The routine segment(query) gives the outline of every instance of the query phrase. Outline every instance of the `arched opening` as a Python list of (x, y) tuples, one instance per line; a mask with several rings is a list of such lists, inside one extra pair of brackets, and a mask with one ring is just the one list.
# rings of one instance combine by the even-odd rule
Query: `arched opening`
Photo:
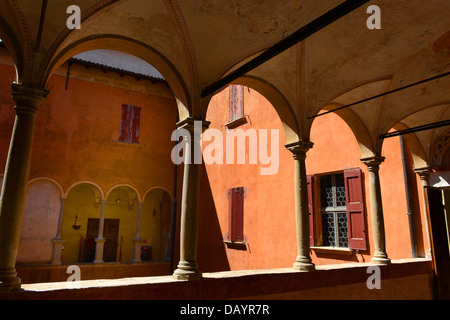
[(285, 139), (283, 140), (285, 144), (298, 141), (300, 136), (299, 132), (300, 128), (299, 128), (292, 108), (286, 99), (274, 86), (267, 82), (250, 76), (243, 76), (234, 82), (233, 84), (244, 86), (252, 89), (256, 91), (267, 99), (275, 110), (277, 115), (276, 119), (281, 121)]
[[(296, 236), (295, 227), (293, 181), (292, 173), (294, 169), (292, 155), (284, 146), (288, 142), (298, 141), (298, 132), (296, 122), (287, 102), (278, 91), (269, 85), (252, 78), (243, 78), (213, 96), (208, 107), (206, 119), (211, 122), (210, 129), (203, 134), (203, 156), (205, 163), (200, 175), (201, 189), (201, 201), (199, 230), (199, 263), (205, 271), (260, 269), (283, 267), (290, 267), (296, 252)], [(267, 252), (271, 252), (271, 259), (265, 259)], [(215, 259), (201, 259), (213, 255)]]
[[(392, 259), (397, 259), (425, 257), (424, 233), (426, 235), (426, 214), (422, 212), (423, 210), (421, 189), (423, 188), (419, 177), (414, 171), (415, 168), (426, 167), (423, 150), (419, 144), (416, 136), (413, 134), (406, 136), (394, 137), (382, 140), (382, 155), (387, 159), (380, 167), (381, 188), (382, 194), (386, 234), (386, 249)], [(391, 132), (405, 127), (400, 124), (390, 130)]]
[[(370, 138), (366, 136), (367, 130), (361, 120), (350, 109), (339, 113), (331, 113), (315, 118), (310, 128), (310, 138), (314, 145), (312, 149), (307, 153), (306, 166), (308, 181), (308, 202), (310, 210), (310, 243), (313, 262), (317, 265), (323, 265), (341, 263), (352, 261), (363, 262), (370, 260), (371, 241), (368, 235), (371, 227), (368, 209), (369, 205), (369, 193), (366, 184), (367, 170), (360, 160), (362, 153), (366, 153), (370, 144)], [(327, 106), (319, 113), (334, 109), (335, 105)], [(363, 140), (357, 139), (362, 136)], [(348, 204), (352, 200), (352, 205)]]
[(189, 98), (185, 85), (172, 63), (156, 50), (143, 43), (138, 42), (136, 40), (113, 35), (101, 35), (103, 36), (91, 37), (80, 40), (59, 51), (52, 60), (42, 77), (42, 86), (47, 86), (51, 76), (67, 61), (73, 57), (87, 52), (101, 50), (110, 50), (130, 55), (140, 59), (144, 62), (154, 67), (163, 77), (169, 86), (177, 103), (181, 119), (188, 117), (190, 113)]
[[(449, 132), (446, 126), (431, 127), (432, 124), (447, 119), (450, 111), (449, 104), (441, 104), (428, 106), (406, 116), (393, 126), (389, 133), (395, 132), (401, 137), (391, 137), (383, 140), (383, 150), (384, 154), (392, 153), (387, 150), (389, 146), (396, 143), (400, 145), (399, 149), (402, 154), (402, 167), (404, 178), (400, 181), (404, 181), (404, 193), (403, 197), (408, 215), (410, 248), (414, 257), (431, 256), (430, 248), (432, 244), (429, 240), (430, 232), (428, 228), (430, 223), (428, 219), (428, 206), (425, 186), (442, 187), (449, 186), (449, 174), (445, 166), (441, 166), (440, 156), (444, 156), (445, 137)], [(431, 125), (425, 130), (419, 130), (425, 125)], [(406, 134), (405, 129), (413, 132)], [(406, 220), (404, 216), (400, 216), (402, 220)], [(396, 243), (394, 247), (400, 247)], [(403, 247), (408, 244), (402, 243)]]
[[(103, 258), (103, 262), (131, 262), (133, 258), (133, 254), (134, 246), (133, 241), (136, 237), (137, 231), (136, 232), (139, 206), (139, 197), (136, 191), (128, 186), (124, 185), (116, 187), (108, 194), (105, 208), (103, 238), (106, 240), (104, 245)], [(90, 223), (98, 226), (97, 221), (92, 220)]]
[(96, 245), (95, 240), (99, 234), (99, 227), (88, 221), (99, 221), (101, 215), (103, 195), (100, 189), (93, 184), (85, 182), (76, 185), (69, 189), (65, 200), (63, 217), (61, 229), (61, 236), (64, 241), (64, 247), (61, 260), (62, 264), (74, 264), (82, 262), (93, 262), (95, 255), (95, 251)]
[(169, 244), (170, 246), (169, 235), (172, 222), (172, 197), (166, 190), (159, 188), (152, 188), (145, 196), (142, 207), (140, 226), (141, 252), (140, 257), (142, 261), (162, 261), (171, 259), (168, 255), (170, 253)]
[(52, 240), (56, 237), (60, 211), (61, 201), (61, 191), (59, 187), (49, 180), (35, 180), (28, 186), (22, 225), (22, 229), (17, 258), (17, 263), (34, 263), (43, 264), (48, 263), (52, 260), (53, 248)]

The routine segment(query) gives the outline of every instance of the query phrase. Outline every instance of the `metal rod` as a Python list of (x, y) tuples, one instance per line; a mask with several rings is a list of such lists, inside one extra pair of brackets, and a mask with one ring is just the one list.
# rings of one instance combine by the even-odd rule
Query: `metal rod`
[(443, 121), (437, 122), (420, 126), (406, 129), (380, 135), (380, 139), (390, 138), (392, 137), (399, 136), (411, 133), (423, 131), (437, 128), (446, 126), (450, 126), (450, 120), (445, 120)]
[(308, 117), (308, 119), (312, 119), (318, 117), (337, 111), (357, 105), (366, 102), (385, 96), (404, 90), (421, 84), (442, 78), (450, 75), (450, 72), (448, 72), (417, 82), (410, 85), (393, 90), (365, 99), (359, 101), (348, 105), (342, 106), (332, 110), (313, 116)]
[(72, 63), (73, 62), (69, 60), (68, 64), (68, 68), (66, 78), (65, 90), (69, 89), (68, 88), (69, 81), (70, 75), (70, 71)]
[(212, 94), (269, 60), (312, 35), (329, 25), (335, 21), (353, 11), (371, 0), (348, 0), (306, 25), (268, 49), (255, 58), (216, 82), (206, 87), (203, 91), (201, 96), (204, 98)]
[(47, 8), (48, 0), (43, 0), (42, 5), (40, 20), (38, 32), (37, 37), (35, 52), (38, 53), (40, 50), (41, 39), (42, 35), (46, 12)]

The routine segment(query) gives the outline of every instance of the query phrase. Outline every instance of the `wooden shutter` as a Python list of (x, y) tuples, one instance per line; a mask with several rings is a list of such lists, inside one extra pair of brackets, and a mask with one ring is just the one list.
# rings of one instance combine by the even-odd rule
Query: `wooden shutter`
[(244, 87), (239, 85), (231, 85), (229, 89), (229, 120), (230, 122), (239, 118), (243, 117), (244, 92)]
[(243, 218), (244, 200), (244, 187), (239, 187), (237, 188), (233, 188), (228, 191), (229, 201), (229, 240), (233, 242), (244, 242), (244, 234), (243, 230), (244, 224)]
[(122, 107), (122, 115), (121, 120), (120, 135), (119, 140), (124, 142), (133, 143), (139, 143), (140, 124), (141, 108), (131, 105), (124, 104)]
[(310, 237), (310, 246), (315, 246), (315, 232), (314, 213), (314, 200), (313, 193), (314, 187), (313, 180), (314, 182), (313, 176), (307, 176), (307, 181), (308, 201), (309, 217)]
[(357, 169), (344, 170), (345, 187), (346, 193), (347, 219), (348, 229), (349, 247), (350, 249), (361, 250), (366, 250), (367, 246), (365, 224), (365, 217), (362, 174), (361, 169), (357, 168)]

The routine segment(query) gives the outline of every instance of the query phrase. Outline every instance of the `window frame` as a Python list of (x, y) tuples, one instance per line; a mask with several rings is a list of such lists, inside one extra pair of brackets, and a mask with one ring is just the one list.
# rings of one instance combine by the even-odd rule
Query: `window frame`
[[(361, 168), (354, 168), (344, 170), (317, 174), (308, 176), (308, 197), (310, 216), (310, 247), (319, 252), (337, 253), (346, 255), (351, 254), (355, 251), (363, 251), (367, 250), (367, 243), (366, 224), (367, 218), (365, 206), (364, 177)], [(330, 175), (335, 175), (337, 174), (343, 174), (345, 187), (346, 199), (347, 229), (348, 247), (332, 247), (323, 245), (323, 233), (322, 226), (323, 212), (331, 212), (331, 210), (322, 210), (321, 196), (320, 177)], [(338, 209), (345, 207), (336, 207)]]
[[(334, 240), (335, 246), (327, 245), (323, 245), (324, 241), (323, 236), (323, 230), (322, 233), (322, 246), (326, 247), (342, 249), (348, 249), (349, 247), (340, 245), (339, 236), (339, 230), (338, 219), (339, 221), (338, 215), (343, 213), (347, 214), (347, 206), (337, 206), (337, 184), (336, 180), (337, 175), (341, 175), (341, 173), (344, 178), (344, 172), (339, 172), (335, 173), (319, 175), (321, 176), (318, 178), (329, 176), (331, 177), (331, 181), (333, 202), (333, 207), (326, 206), (328, 207), (323, 207), (321, 202), (321, 215), (322, 223), (321, 225), (323, 229), (323, 222), (325, 214), (333, 214), (334, 228)], [(319, 195), (320, 201), (322, 196), (322, 191), (320, 188), (320, 193)], [(347, 229), (347, 244), (348, 242), (348, 227)], [(344, 181), (344, 189), (345, 187), (345, 179)], [(347, 195), (347, 191), (345, 190), (345, 191)]]

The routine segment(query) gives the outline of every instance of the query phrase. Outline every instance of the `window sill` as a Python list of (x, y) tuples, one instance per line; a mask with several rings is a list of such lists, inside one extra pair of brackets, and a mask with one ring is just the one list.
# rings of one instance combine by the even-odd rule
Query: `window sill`
[(233, 129), (247, 123), (247, 119), (246, 116), (243, 116), (241, 117), (231, 121), (224, 125), (229, 129)]
[(353, 250), (348, 248), (328, 247), (311, 247), (312, 250), (319, 253), (325, 253), (343, 255), (351, 255), (353, 254)]
[(245, 242), (232, 241), (228, 240), (223, 240), (223, 242), (228, 248), (237, 249), (246, 249), (247, 245), (247, 243)]
[(112, 140), (115, 144), (127, 146), (136, 147), (140, 147), (145, 146), (139, 143), (135, 143), (127, 142), (119, 140)]

